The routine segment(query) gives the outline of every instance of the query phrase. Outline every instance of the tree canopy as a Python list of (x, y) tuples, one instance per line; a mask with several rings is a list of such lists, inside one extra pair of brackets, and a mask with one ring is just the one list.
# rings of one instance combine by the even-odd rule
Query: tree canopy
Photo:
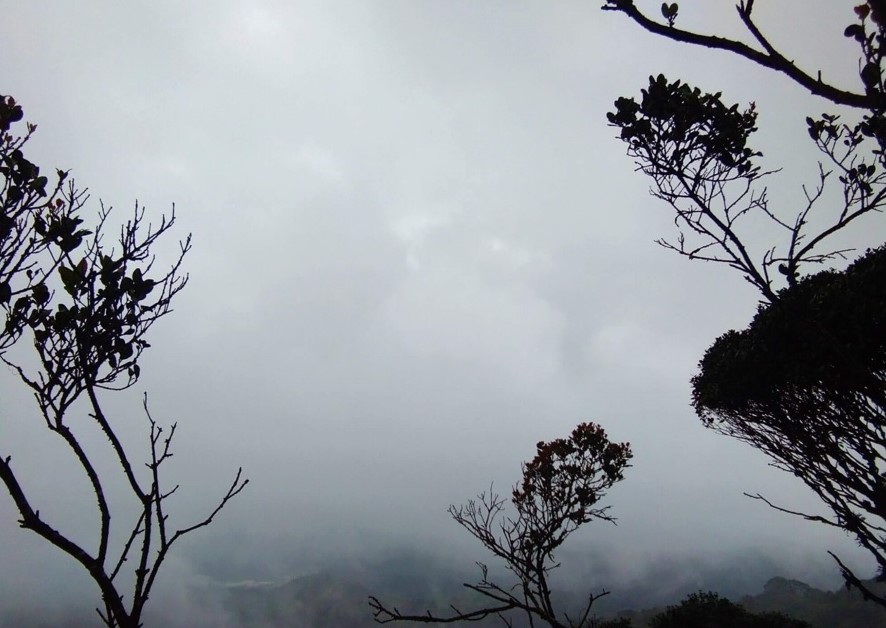
[[(607, 117), (641, 171), (652, 179), (652, 195), (668, 204), (675, 213), (676, 239), (659, 239), (660, 245), (688, 258), (723, 264), (738, 271), (764, 297), (758, 313), (746, 330), (727, 332), (707, 351), (693, 380), (693, 404), (704, 425), (739, 439), (768, 454), (776, 466), (797, 476), (821, 498), (834, 516), (806, 515), (762, 500), (779, 509), (846, 530), (876, 559), (882, 577), (886, 577), (886, 308), (886, 251), (880, 235), (869, 250), (846, 269), (809, 274), (812, 268), (831, 265), (848, 256), (852, 249), (828, 244), (838, 232), (881, 214), (886, 203), (886, 82), (882, 65), (886, 50), (886, 1), (870, 0), (856, 7), (842, 35), (859, 44), (858, 90), (841, 89), (804, 70), (780, 52), (754, 20), (754, 0), (740, 0), (735, 9), (753, 43), (679, 29), (679, 5), (665, 3), (661, 8), (663, 23), (647, 15), (631, 0), (607, 0), (603, 9), (624, 14), (647, 31), (678, 42), (729, 52), (782, 74), (843, 111), (805, 116), (807, 133), (820, 159), (814, 188), (803, 187), (803, 199), (793, 210), (773, 207), (764, 184), (776, 171), (762, 169), (762, 153), (751, 146), (752, 133), (757, 132), (757, 105), (725, 104), (720, 91), (712, 93), (660, 75), (651, 77), (639, 99), (620, 97)], [(886, 599), (872, 591), (835, 555), (847, 583), (886, 607)], [(758, 230), (747, 227), (749, 215), (761, 217), (774, 228), (775, 238), (760, 243)], [(829, 186), (837, 187), (837, 194), (825, 195)]]
[(708, 349), (693, 380), (693, 404), (705, 425), (754, 445), (769, 455), (777, 466), (797, 475), (828, 505), (835, 518), (806, 517), (847, 530), (874, 556), (882, 573), (886, 573), (886, 355), (886, 246), (868, 252), (842, 272), (826, 271), (801, 279), (796, 285), (782, 291), (775, 302), (761, 309), (746, 330), (726, 332)]

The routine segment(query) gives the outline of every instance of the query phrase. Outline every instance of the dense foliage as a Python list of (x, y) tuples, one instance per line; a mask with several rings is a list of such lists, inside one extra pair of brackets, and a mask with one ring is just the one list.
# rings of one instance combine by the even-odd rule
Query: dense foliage
[(777, 465), (799, 476), (829, 506), (836, 519), (827, 521), (852, 533), (877, 560), (881, 571), (886, 573), (886, 435), (886, 246), (868, 252), (843, 272), (827, 271), (806, 278), (782, 292), (774, 303), (763, 306), (747, 329), (723, 334), (707, 352), (700, 364), (700, 372), (693, 380), (693, 402), (699, 415), (707, 426), (755, 445), (773, 458)]
[[(718, 416), (739, 420), (743, 413), (775, 415), (797, 406), (812, 408), (830, 402), (852, 405), (854, 412), (846, 415), (845, 430), (879, 408), (878, 418), (870, 417), (873, 424), (883, 424), (883, 387), (886, 380), (886, 250), (886, 245), (868, 252), (842, 272), (830, 270), (803, 278), (795, 286), (782, 290), (776, 302), (762, 306), (746, 330), (727, 332), (708, 350), (700, 364), (701, 372), (693, 380), (695, 406), (708, 422), (716, 422)], [(884, 445), (875, 431), (865, 436), (865, 443)], [(828, 415), (824, 405), (812, 415)], [(864, 398), (869, 400), (858, 408), (853, 407)], [(801, 427), (795, 420), (791, 425)]]

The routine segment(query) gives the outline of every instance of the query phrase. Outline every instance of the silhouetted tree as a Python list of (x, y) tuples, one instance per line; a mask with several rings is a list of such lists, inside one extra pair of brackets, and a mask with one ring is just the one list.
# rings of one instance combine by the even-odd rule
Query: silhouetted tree
[[(799, 476), (831, 510), (835, 518), (806, 515), (802, 516), (849, 531), (877, 560), (882, 573), (886, 568), (886, 406), (886, 246), (868, 252), (842, 272), (826, 271), (802, 279), (794, 286), (781, 292), (776, 301), (760, 309), (747, 330), (724, 333), (707, 351), (700, 365), (700, 373), (693, 378), (693, 404), (705, 425), (749, 443), (768, 454), (776, 466)], [(841, 562), (844, 573), (853, 585), (863, 586)]]
[(491, 582), (486, 564), (478, 563), (483, 575), (478, 583), (463, 585), (489, 599), (490, 605), (464, 612), (454, 607), (452, 616), (440, 617), (430, 613), (411, 615), (386, 606), (375, 597), (369, 599), (378, 623), (401, 621), (429, 623), (448, 623), (479, 620), (498, 615), (510, 626), (508, 612), (524, 612), (532, 626), (538, 620), (556, 628), (591, 628), (598, 625), (590, 613), (594, 601), (608, 593), (590, 594), (585, 609), (576, 618), (557, 611), (551, 597), (548, 574), (559, 565), (553, 554), (574, 531), (584, 524), (596, 519), (613, 522), (614, 518), (608, 514), (609, 507), (599, 507), (598, 502), (612, 485), (621, 480), (632, 454), (628, 443), (610, 443), (602, 427), (592, 423), (583, 423), (576, 427), (569, 438), (538, 443), (536, 456), (523, 467), (523, 480), (513, 488), (510, 502), (516, 512), (515, 516), (505, 514), (505, 500), (490, 490), (464, 505), (449, 507), (451, 517), (502, 562), (515, 579), (514, 583), (506, 586)]
[(667, 610), (655, 616), (650, 622), (650, 628), (809, 628), (809, 624), (803, 621), (791, 618), (783, 614), (770, 612), (755, 614), (749, 612), (742, 607), (712, 592), (700, 592), (690, 595), (677, 606), (669, 606)]
[[(749, 145), (757, 117), (754, 102), (745, 108), (724, 104), (719, 93), (710, 94), (663, 76), (651, 77), (639, 100), (619, 97), (607, 118), (628, 145), (627, 153), (653, 181), (652, 195), (672, 206), (678, 231), (675, 240), (658, 240), (661, 245), (691, 259), (721, 263), (736, 269), (762, 294), (764, 301), (752, 325), (744, 332), (729, 332), (709, 349), (693, 382), (693, 402), (705, 425), (742, 440), (772, 456), (775, 465), (801, 478), (829, 506), (834, 518), (793, 513), (849, 531), (872, 554), (886, 578), (886, 344), (883, 340), (884, 297), (883, 248), (870, 252), (843, 273), (829, 272), (804, 278), (808, 266), (844, 258), (850, 250), (825, 246), (826, 240), (849, 225), (882, 210), (886, 201), (886, 90), (882, 63), (886, 50), (886, 1), (871, 0), (854, 8), (856, 20), (842, 33), (860, 45), (859, 92), (840, 89), (806, 72), (778, 51), (753, 20), (754, 0), (740, 0), (736, 11), (755, 44), (676, 29), (677, 3), (662, 5), (663, 23), (649, 18), (630, 0), (607, 0), (602, 9), (623, 13), (646, 30), (680, 42), (731, 52), (784, 74), (814, 94), (861, 113), (859, 122), (844, 124), (836, 113), (806, 118), (808, 135), (821, 156), (815, 188), (803, 188), (804, 198), (798, 210), (788, 216), (771, 208), (763, 181), (769, 174), (757, 164), (760, 153)], [(756, 244), (762, 252), (754, 253), (745, 217), (760, 216), (785, 235), (783, 242)], [(814, 221), (809, 218), (826, 197), (823, 193), (835, 175), (840, 194), (830, 216)], [(873, 593), (835, 556), (846, 581), (886, 607), (886, 599)]]
[[(161, 467), (172, 455), (171, 444), (177, 425), (164, 429), (149, 415), (146, 396), (143, 403), (150, 431), (145, 472), (134, 460), (115, 430), (115, 420), (106, 414), (104, 401), (110, 393), (132, 387), (140, 376), (139, 359), (148, 345), (145, 335), (155, 322), (169, 313), (173, 298), (186, 286), (188, 276), (181, 274), (181, 264), (190, 247), (190, 236), (182, 243), (176, 260), (166, 272), (155, 272), (153, 246), (175, 224), (174, 214), (154, 225), (145, 222), (145, 209), (138, 207), (110, 248), (104, 240), (109, 212), (103, 205), (95, 223), (85, 223), (82, 213), (88, 195), (57, 169), (54, 186), (24, 154), (22, 150), (37, 126), (29, 123), (25, 135), (17, 135), (13, 128), (24, 116), (21, 108), (12, 97), (0, 95), (0, 305), (6, 317), (0, 333), (0, 357), (32, 392), (47, 429), (62, 440), (89, 481), (97, 507), (97, 543), (91, 549), (43, 517), (14, 469), (11, 455), (0, 456), (0, 476), (18, 511), (20, 527), (32, 531), (80, 563), (100, 589), (104, 608), (97, 611), (107, 627), (137, 628), (160, 567), (174, 543), (184, 535), (204, 526), (247, 484), (240, 470), (214, 510), (205, 519), (183, 527), (170, 527), (166, 501), (179, 488), (161, 483)], [(109, 480), (84, 444), (84, 412), (107, 440), (109, 451), (135, 501), (135, 516), (129, 527), (112, 530), (112, 510), (106, 486)], [(13, 356), (9, 350), (28, 335), (36, 352), (36, 361)], [(134, 511), (125, 508), (115, 516), (124, 518)], [(121, 547), (114, 548), (114, 538), (124, 539)]]

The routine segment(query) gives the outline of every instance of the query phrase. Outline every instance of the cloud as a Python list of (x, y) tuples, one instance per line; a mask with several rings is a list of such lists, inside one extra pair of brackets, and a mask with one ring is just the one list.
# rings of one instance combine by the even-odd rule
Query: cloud
[[(529, 2), (217, 2), (211, 7), (166, 1), (142, 6), (14, 4), (0, 26), (0, 53), (9, 60), (2, 92), (15, 94), (39, 128), (31, 155), (43, 168), (72, 167), (79, 180), (125, 216), (136, 198), (155, 216), (176, 204), (179, 237), (194, 232), (194, 249), (185, 263), (192, 280), (169, 319), (157, 324), (138, 389), (114, 403), (127, 441), (145, 444), (138, 397), (147, 389), (159, 419), (180, 421), (173, 476), (183, 484), (175, 512), (185, 521), (206, 511), (241, 463), (253, 483), (183, 555), (208, 569), (257, 579), (249, 560), (276, 562), (278, 575), (348, 545), (372, 545), (383, 534), (451, 548), (462, 538), (443, 510), (490, 486), (509, 488), (537, 442), (562, 436), (583, 419), (601, 422), (613, 438), (634, 443), (635, 465), (610, 497), (621, 525), (592, 532), (609, 551), (626, 551), (639, 566), (663, 547), (702, 553), (713, 547), (760, 548), (789, 557), (836, 548), (867, 565), (849, 539), (767, 510), (741, 494), (760, 490), (790, 507), (816, 507), (814, 497), (755, 451), (704, 430), (688, 407), (688, 380), (704, 350), (721, 332), (747, 323), (758, 298), (737, 275), (674, 257), (651, 242), (673, 231), (670, 213), (651, 197), (604, 118), (616, 96), (637, 93), (651, 73), (663, 72), (726, 91), (731, 100), (758, 102), (767, 155), (792, 165), (807, 146), (800, 112), (822, 108), (780, 78), (721, 55), (696, 54), (646, 35), (592, 3), (570, 2), (553, 8)], [(59, 521), (87, 535), (93, 523), (89, 500), (37, 456), (39, 427), (25, 394), (9, 372), (1, 380), (4, 438), (46, 499), (58, 496)], [(797, 2), (766, 8), (790, 49), (802, 50), (793, 20)], [(36, 563), (13, 548), (2, 558), (24, 568), (73, 575), (51, 563)], [(731, 8), (699, 7), (698, 18), (715, 29), (733, 18)], [(0, 529), (4, 549), (25, 536), (9, 513)], [(805, 172), (786, 172), (780, 185), (799, 194)], [(844, 66), (822, 47), (815, 58), (828, 73)], [(839, 9), (820, 2), (831, 13), (809, 32), (843, 20)], [(170, 571), (171, 583), (202, 570), (184, 564)], [(160, 246), (159, 264), (176, 253), (176, 241)], [(52, 587), (32, 579), (37, 597)]]

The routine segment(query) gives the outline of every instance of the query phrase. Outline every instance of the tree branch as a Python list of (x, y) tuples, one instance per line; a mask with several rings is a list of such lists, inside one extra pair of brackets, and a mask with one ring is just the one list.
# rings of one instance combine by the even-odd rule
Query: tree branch
[(872, 109), (883, 105), (881, 97), (842, 90), (809, 75), (774, 49), (751, 21), (751, 13), (753, 2), (746, 3), (742, 1), (736, 8), (743, 21), (757, 40), (766, 48), (766, 52), (759, 51), (741, 42), (717, 36), (707, 35), (687, 31), (654, 21), (646, 16), (637, 8), (632, 0), (606, 0), (603, 10), (621, 12), (647, 31), (674, 41), (730, 52), (762, 66), (786, 75), (814, 95), (822, 97), (834, 103), (862, 109)]

